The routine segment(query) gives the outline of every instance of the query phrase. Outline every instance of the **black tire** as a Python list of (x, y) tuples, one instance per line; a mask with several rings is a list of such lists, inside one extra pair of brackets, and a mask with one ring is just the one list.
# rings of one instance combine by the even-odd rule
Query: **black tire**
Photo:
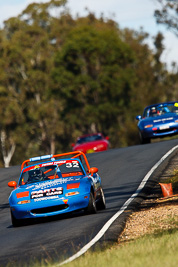
[(149, 144), (151, 140), (149, 139), (151, 138), (144, 138), (142, 134), (141, 133), (140, 131), (139, 133), (140, 143), (143, 144)]
[(85, 212), (88, 214), (96, 214), (97, 212), (97, 210), (95, 200), (92, 192), (90, 192), (90, 195), (88, 207), (85, 209)]
[(142, 142), (142, 144), (149, 144), (151, 142), (150, 138), (144, 138)]
[(11, 218), (12, 224), (14, 227), (18, 227), (22, 225), (22, 220), (18, 219), (15, 218), (11, 210)]
[(100, 210), (106, 209), (106, 206), (104, 193), (102, 187), (100, 190), (100, 194), (101, 196), (97, 203), (97, 209)]

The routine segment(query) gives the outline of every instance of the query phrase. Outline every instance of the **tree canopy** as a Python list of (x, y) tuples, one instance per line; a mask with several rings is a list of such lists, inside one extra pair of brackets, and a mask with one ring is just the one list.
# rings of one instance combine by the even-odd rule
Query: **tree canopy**
[(154, 11), (156, 12), (154, 13), (157, 23), (166, 25), (168, 29), (169, 29), (175, 33), (178, 38), (178, 1), (176, 0), (156, 0), (159, 2), (160, 6), (160, 8)]

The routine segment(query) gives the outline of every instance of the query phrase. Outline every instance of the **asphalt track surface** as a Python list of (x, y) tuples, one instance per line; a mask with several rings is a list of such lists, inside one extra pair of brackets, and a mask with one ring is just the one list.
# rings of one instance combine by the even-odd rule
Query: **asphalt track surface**
[[(6, 184), (13, 179), (17, 181), (20, 173), (20, 166), (11, 167), (6, 169), (0, 169), (0, 266), (7, 266), (30, 264), (37, 260), (45, 259), (49, 262), (52, 261), (61, 262), (77, 252), (85, 245), (96, 236), (99, 231), (104, 225), (122, 206), (136, 191), (144, 177), (155, 164), (172, 148), (178, 144), (178, 138), (170, 141), (164, 141), (151, 144), (134, 146), (125, 148), (116, 149), (112, 149), (108, 151), (87, 155), (91, 167), (98, 167), (101, 178), (106, 200), (106, 210), (100, 211), (96, 214), (92, 215), (85, 215), (81, 212), (61, 217), (57, 217), (46, 220), (35, 221), (30, 224), (25, 225), (21, 227), (13, 227), (11, 223), (8, 199), (11, 189)], [(117, 235), (121, 229), (121, 226), (127, 215), (127, 210), (108, 230), (100, 241), (101, 245), (117, 240)], [(140, 196), (133, 200), (128, 208), (130, 210), (137, 206), (141, 198), (146, 194), (147, 190), (143, 190), (140, 194)], [(155, 181), (159, 172), (167, 163), (169, 159), (167, 159), (155, 173), (150, 177), (149, 181)], [(147, 183), (146, 188), (151, 185)]]

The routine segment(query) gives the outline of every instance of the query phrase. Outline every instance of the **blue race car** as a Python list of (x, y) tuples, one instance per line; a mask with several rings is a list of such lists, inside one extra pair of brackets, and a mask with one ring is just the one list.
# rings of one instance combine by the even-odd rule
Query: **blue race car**
[(166, 103), (162, 103), (151, 105), (149, 106), (144, 109), (143, 116), (140, 115), (135, 118), (139, 121), (137, 126), (138, 126), (140, 140), (142, 144), (149, 143), (152, 138), (159, 138), (178, 134), (178, 102), (164, 102)]
[(24, 221), (24, 219), (37, 218), (62, 214), (79, 210), (83, 210), (87, 213), (96, 213), (98, 209), (105, 209), (105, 199), (101, 183), (101, 177), (97, 174), (98, 170), (96, 167), (91, 168), (85, 154), (79, 151), (78, 151), (54, 155), (46, 155), (29, 159), (23, 162), (21, 166), (21, 173), (18, 184), (14, 181), (9, 182), (7, 185), (14, 188), (10, 195), (9, 200), (12, 224), (15, 226), (20, 226)]

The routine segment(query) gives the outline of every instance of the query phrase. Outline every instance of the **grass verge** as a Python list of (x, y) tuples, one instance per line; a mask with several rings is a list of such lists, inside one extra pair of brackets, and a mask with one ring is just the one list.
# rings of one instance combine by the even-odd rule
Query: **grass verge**
[(145, 236), (129, 243), (119, 246), (118, 245), (104, 251), (100, 251), (93, 253), (87, 252), (85, 255), (70, 263), (65, 265), (65, 267), (86, 267), (90, 266), (101, 267), (99, 266), (106, 267), (118, 267), (116, 266), (123, 267), (144, 267), (156, 266), (159, 267), (167, 266), (170, 267), (177, 267), (178, 257), (178, 233), (177, 229), (171, 229), (164, 231), (160, 231), (155, 234)]

